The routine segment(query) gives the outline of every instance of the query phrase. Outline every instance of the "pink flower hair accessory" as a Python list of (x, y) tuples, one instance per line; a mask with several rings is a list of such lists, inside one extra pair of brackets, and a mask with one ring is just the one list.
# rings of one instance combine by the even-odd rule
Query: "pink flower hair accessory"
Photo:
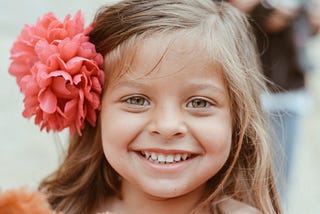
[(90, 43), (87, 33), (91, 30), (91, 26), (85, 28), (83, 15), (79, 10), (73, 18), (68, 14), (62, 23), (51, 13), (47, 13), (33, 25), (25, 25), (16, 41), (15, 41), (11, 50), (11, 64), (9, 68), (9, 73), (15, 76), (21, 91), (24, 95), (24, 107), (23, 116), (27, 118), (35, 117), (35, 123), (40, 126), (41, 130), (45, 128), (47, 132), (51, 130), (60, 131), (69, 127), (71, 135), (77, 132), (80, 136), (86, 120), (91, 126), (95, 126), (97, 118), (97, 113), (100, 109), (100, 97), (102, 90), (104, 80), (103, 63), (103, 58), (101, 54), (96, 52), (94, 44)]

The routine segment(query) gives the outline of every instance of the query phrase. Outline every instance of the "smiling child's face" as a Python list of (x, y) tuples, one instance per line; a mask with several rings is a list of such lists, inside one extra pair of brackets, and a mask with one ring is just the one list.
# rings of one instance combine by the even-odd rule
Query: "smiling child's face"
[(124, 196), (129, 189), (144, 195), (162, 199), (197, 193), (203, 194), (206, 182), (220, 170), (228, 158), (231, 146), (232, 132), (232, 118), (228, 93), (221, 68), (210, 63), (207, 55), (188, 38), (157, 37), (143, 40), (130, 65), (130, 70), (119, 78), (111, 77), (103, 97), (101, 115), (103, 148), (106, 157), (111, 166), (121, 175), (123, 184), (122, 191)]

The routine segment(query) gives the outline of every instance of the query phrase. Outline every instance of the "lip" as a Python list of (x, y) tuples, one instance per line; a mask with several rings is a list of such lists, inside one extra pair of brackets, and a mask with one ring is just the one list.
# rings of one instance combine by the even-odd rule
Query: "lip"
[(159, 153), (168, 154), (186, 154), (197, 155), (198, 153), (199, 152), (190, 151), (192, 150), (175, 149), (170, 149), (154, 148), (132, 148), (131, 150), (138, 153), (144, 151)]

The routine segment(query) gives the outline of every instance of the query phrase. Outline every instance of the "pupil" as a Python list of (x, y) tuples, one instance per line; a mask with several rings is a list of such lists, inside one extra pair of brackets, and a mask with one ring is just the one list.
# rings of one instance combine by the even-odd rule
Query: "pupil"
[(204, 107), (205, 106), (205, 102), (201, 100), (194, 100), (193, 102), (193, 106), (196, 107)]
[(137, 97), (133, 98), (132, 102), (133, 100), (133, 104), (143, 105), (144, 102), (143, 99), (139, 98), (140, 97)]

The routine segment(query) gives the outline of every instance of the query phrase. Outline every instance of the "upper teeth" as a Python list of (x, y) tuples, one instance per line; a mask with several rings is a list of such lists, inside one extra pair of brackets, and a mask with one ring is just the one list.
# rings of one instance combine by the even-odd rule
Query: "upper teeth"
[(147, 159), (152, 161), (156, 161), (162, 163), (170, 163), (182, 161), (188, 159), (189, 156), (190, 158), (190, 154), (165, 154), (152, 152), (144, 151), (140, 153)]

